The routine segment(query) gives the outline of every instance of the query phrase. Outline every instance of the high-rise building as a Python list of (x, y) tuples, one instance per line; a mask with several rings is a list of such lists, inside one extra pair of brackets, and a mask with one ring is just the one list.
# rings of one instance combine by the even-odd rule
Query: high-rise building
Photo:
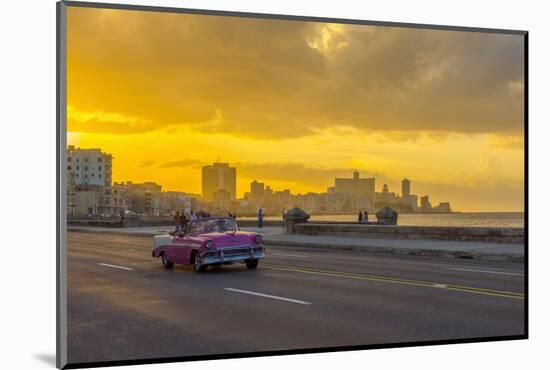
[(410, 204), (410, 187), (411, 181), (406, 178), (402, 180), (402, 202), (405, 204)]
[(98, 148), (84, 149), (71, 145), (67, 147), (67, 166), (66, 170), (67, 186), (67, 212), (69, 216), (79, 216), (96, 214), (111, 215), (113, 212), (111, 200), (112, 172), (112, 158), (111, 154), (105, 153)]
[(75, 187), (98, 186), (102, 186), (107, 188), (111, 188), (112, 176), (112, 155), (102, 152), (99, 148), (87, 149), (76, 148), (73, 146), (68, 146), (67, 153), (67, 173), (73, 180)]
[(250, 185), (250, 195), (253, 200), (261, 200), (264, 196), (264, 183), (257, 182), (255, 179)]
[(427, 196), (422, 196), (420, 199), (420, 207), (422, 210), (423, 211), (430, 211), (432, 207), (429, 199), (429, 195), (425, 195)]
[(413, 210), (416, 210), (418, 207), (418, 195), (412, 194), (409, 197), (409, 203), (412, 207)]
[(375, 191), (375, 178), (360, 178), (360, 175), (358, 171), (355, 171), (352, 178), (335, 178), (335, 182), (334, 191), (338, 193), (342, 193), (349, 194), (354, 196), (373, 195)]
[(202, 196), (204, 201), (212, 201), (214, 198), (214, 194), (220, 190), (224, 190), (229, 193), (229, 199), (233, 201), (236, 197), (236, 167), (230, 167), (228, 163), (221, 163), (217, 162), (212, 165), (203, 166), (202, 171)]

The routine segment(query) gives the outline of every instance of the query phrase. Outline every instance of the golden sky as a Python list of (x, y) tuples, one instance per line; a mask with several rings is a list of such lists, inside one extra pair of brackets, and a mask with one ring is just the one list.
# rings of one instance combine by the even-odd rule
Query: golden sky
[(448, 200), (456, 211), (523, 211), (524, 194), (523, 107), (524, 81), (523, 36), (513, 35), (352, 25), (69, 7), (68, 12), (68, 143), (85, 148), (98, 147), (113, 155), (113, 181), (156, 181), (166, 189), (199, 193), (201, 166), (220, 159), (237, 167), (237, 192), (240, 197), (255, 178), (278, 190), (289, 188), (295, 193), (323, 192), (334, 183), (334, 177), (350, 177), (355, 168), (364, 176), (375, 176), (377, 192), (386, 183), (399, 194), (401, 178), (412, 179), (412, 194), (429, 195), (433, 204)]

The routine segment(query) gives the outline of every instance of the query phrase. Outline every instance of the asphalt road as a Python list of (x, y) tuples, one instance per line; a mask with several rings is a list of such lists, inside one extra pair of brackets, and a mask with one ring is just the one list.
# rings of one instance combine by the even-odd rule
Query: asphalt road
[(248, 270), (242, 265), (211, 268), (204, 274), (194, 273), (190, 267), (178, 265), (172, 270), (163, 269), (159, 260), (151, 257), (152, 238), (69, 232), (68, 283), (68, 360), (72, 363), (296, 349), (517, 335), (524, 334), (523, 263), (514, 263), (438, 258), (377, 255), (360, 252), (338, 251), (290, 247), (268, 247), (267, 256), (256, 270)]

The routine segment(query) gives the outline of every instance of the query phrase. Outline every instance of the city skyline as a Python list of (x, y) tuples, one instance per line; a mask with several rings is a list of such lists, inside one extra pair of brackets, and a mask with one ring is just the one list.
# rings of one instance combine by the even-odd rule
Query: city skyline
[[(416, 194), (430, 194), (432, 202), (451, 201), (454, 209), (464, 211), (523, 211), (523, 56), (521, 37), (513, 35), (475, 34), (463, 32), (390, 28), (283, 21), (263, 21), (242, 18), (212, 19), (204, 16), (73, 8), (69, 9), (68, 66), (68, 143), (81, 147), (100, 147), (113, 155), (113, 181), (154, 181), (171, 190), (201, 193), (201, 167), (219, 159), (238, 167), (236, 196), (241, 197), (254, 179), (270, 184), (275, 189), (292, 189), (295, 193), (325, 192), (335, 177), (346, 177), (357, 168), (363, 177), (377, 177), (377, 192), (384, 183), (397, 190), (403, 176), (413, 180)], [(252, 26), (257, 30), (253, 36), (244, 31)], [(128, 39), (127, 29), (140, 30)], [(409, 47), (412, 39), (416, 40), (415, 48)], [(202, 37), (207, 37), (214, 42), (205, 43)]]

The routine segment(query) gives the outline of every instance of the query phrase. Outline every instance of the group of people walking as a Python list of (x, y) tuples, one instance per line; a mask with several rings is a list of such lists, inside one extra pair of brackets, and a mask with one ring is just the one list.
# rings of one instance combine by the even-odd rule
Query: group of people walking
[[(207, 218), (211, 217), (210, 213), (203, 211), (191, 212), (188, 218), (185, 213), (177, 211), (174, 216), (173, 220), (175, 227), (174, 234), (179, 234), (185, 231), (189, 222), (194, 221), (198, 219)], [(257, 214), (258, 227), (261, 228), (263, 227), (263, 220), (264, 214), (262, 209), (260, 208)], [(227, 216), (236, 219), (236, 213), (229, 212)]]
[(358, 216), (358, 222), (361, 223), (368, 223), (368, 212), (366, 211), (362, 212), (360, 209)]
[(210, 213), (203, 211), (191, 212), (188, 218), (185, 213), (177, 211), (173, 218), (174, 224), (176, 228), (174, 233), (179, 234), (185, 231), (189, 222), (194, 221), (198, 219), (211, 217)]

